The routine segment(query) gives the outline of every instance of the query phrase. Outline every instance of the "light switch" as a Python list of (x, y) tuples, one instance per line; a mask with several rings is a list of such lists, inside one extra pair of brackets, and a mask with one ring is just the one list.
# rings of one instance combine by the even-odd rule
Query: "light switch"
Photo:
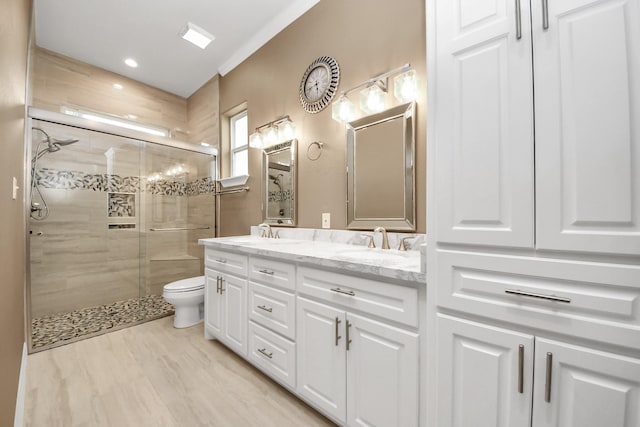
[(12, 180), (12, 189), (13, 187), (12, 194), (12, 199), (15, 200), (16, 200), (17, 196), (17, 192), (19, 189), (18, 182), (16, 177), (13, 177)]
[(322, 228), (325, 229), (329, 229), (330, 227), (330, 213), (322, 213)]

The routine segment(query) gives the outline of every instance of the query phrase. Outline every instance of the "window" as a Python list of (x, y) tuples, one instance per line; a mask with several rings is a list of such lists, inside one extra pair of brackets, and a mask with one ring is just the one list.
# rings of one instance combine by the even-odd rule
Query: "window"
[(230, 118), (230, 136), (231, 158), (231, 176), (248, 175), (248, 122), (247, 111), (245, 110)]

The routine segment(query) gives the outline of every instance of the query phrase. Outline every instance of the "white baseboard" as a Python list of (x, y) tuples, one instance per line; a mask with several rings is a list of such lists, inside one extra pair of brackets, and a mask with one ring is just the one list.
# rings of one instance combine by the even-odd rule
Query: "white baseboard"
[(20, 371), (15, 412), (14, 421), (14, 427), (23, 427), (24, 423), (24, 409), (25, 405), (26, 383), (26, 376), (27, 354), (27, 345), (25, 341), (23, 348)]

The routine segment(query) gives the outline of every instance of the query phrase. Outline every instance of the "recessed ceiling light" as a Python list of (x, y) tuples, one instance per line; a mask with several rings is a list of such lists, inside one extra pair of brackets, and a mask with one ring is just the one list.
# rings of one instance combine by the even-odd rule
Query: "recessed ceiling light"
[(122, 90), (123, 88), (124, 87), (120, 84), (117, 83), (113, 84), (113, 88), (118, 90)]
[(134, 68), (138, 67), (138, 62), (131, 58), (128, 58), (124, 60), (125, 64), (130, 67)]
[(200, 145), (204, 147), (208, 147), (211, 145), (205, 142), (201, 142)]
[(195, 25), (188, 21), (187, 23), (180, 32), (180, 36), (184, 39), (194, 44), (204, 50), (209, 44), (209, 43), (215, 39), (215, 37), (203, 29)]

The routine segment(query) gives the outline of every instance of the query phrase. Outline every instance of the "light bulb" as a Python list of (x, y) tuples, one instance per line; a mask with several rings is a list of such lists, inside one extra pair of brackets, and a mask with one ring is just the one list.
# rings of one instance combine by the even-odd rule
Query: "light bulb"
[(349, 122), (355, 118), (355, 106), (347, 96), (343, 94), (339, 99), (332, 103), (332, 118), (339, 122)]
[(249, 140), (249, 146), (253, 148), (257, 148), (261, 149), (264, 145), (263, 138), (261, 134), (261, 133), (256, 131), (256, 132), (250, 135)]
[(277, 131), (273, 126), (269, 126), (266, 130), (263, 131), (263, 140), (264, 146), (269, 146), (275, 144), (278, 140), (278, 135)]
[(413, 101), (418, 98), (419, 90), (419, 80), (415, 70), (411, 70), (399, 75), (394, 78), (394, 96), (402, 103)]
[(360, 92), (360, 107), (363, 112), (367, 114), (372, 114), (380, 112), (385, 109), (385, 93), (378, 86), (374, 84)]
[(287, 120), (278, 125), (278, 140), (282, 142), (291, 140), (295, 138), (296, 134), (296, 127), (294, 123), (289, 120)]

